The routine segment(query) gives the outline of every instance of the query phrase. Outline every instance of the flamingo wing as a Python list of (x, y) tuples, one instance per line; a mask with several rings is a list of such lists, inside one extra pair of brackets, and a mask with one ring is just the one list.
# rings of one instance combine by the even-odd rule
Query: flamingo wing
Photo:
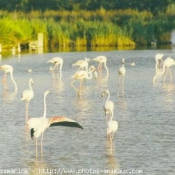
[(57, 116), (49, 118), (49, 123), (50, 127), (55, 126), (64, 126), (71, 127), (75, 127), (83, 129), (83, 127), (75, 121), (69, 118), (60, 116)]

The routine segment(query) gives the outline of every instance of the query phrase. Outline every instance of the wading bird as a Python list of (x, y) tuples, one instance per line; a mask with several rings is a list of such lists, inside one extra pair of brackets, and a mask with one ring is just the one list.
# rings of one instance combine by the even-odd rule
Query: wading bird
[(90, 63), (87, 63), (91, 60), (87, 58), (84, 59), (86, 60), (78, 60), (76, 63), (72, 64), (73, 68), (75, 66), (79, 66), (78, 70), (76, 71), (83, 70), (85, 69), (85, 71), (88, 71), (88, 64)]
[(32, 78), (30, 78), (29, 81), (29, 88), (31, 89), (27, 90), (24, 90), (21, 96), (21, 100), (24, 101), (25, 99), (26, 103), (26, 122), (28, 119), (28, 108), (30, 100), (34, 97), (34, 94), (32, 86), (34, 83)]
[(110, 96), (110, 94), (109, 90), (104, 90), (101, 95), (102, 95), (102, 97), (106, 96), (107, 94), (107, 98), (104, 104), (103, 110), (104, 108), (106, 118), (106, 122), (108, 122), (108, 119), (107, 114), (111, 115), (110, 116), (111, 119), (113, 117), (114, 103), (113, 102), (109, 100)]
[(36, 159), (38, 156), (38, 142), (37, 144), (38, 137), (42, 136), (41, 137), (41, 156), (43, 156), (43, 137), (45, 130), (49, 127), (56, 126), (60, 126), (75, 127), (83, 129), (83, 127), (75, 121), (71, 119), (66, 117), (58, 116), (47, 118), (46, 117), (46, 96), (50, 93), (49, 91), (45, 91), (44, 96), (44, 113), (42, 117), (38, 118), (30, 118), (27, 123), (28, 127), (30, 128), (30, 132), (31, 138), (35, 137), (36, 139)]
[(11, 79), (15, 87), (15, 91), (17, 91), (18, 87), (17, 89), (17, 85), (14, 79), (13, 74), (13, 67), (10, 65), (1, 65), (0, 68), (0, 70), (4, 71), (4, 75), (3, 79), (4, 87), (5, 90), (8, 90), (7, 83), (6, 79), (7, 81), (6, 75), (7, 77), (7, 73), (10, 73)]
[[(78, 95), (81, 95), (82, 91), (82, 82), (86, 79), (91, 79), (92, 77), (92, 73), (94, 70), (94, 66), (90, 66), (88, 71), (79, 71), (74, 74), (71, 78), (72, 79), (73, 79), (71, 83), (71, 85), (78, 93)], [(80, 80), (80, 83), (79, 90), (73, 85), (76, 80)]]
[(54, 65), (53, 69), (51, 70), (53, 75), (55, 68), (59, 69), (58, 68), (59, 64), (60, 65), (59, 70), (59, 78), (61, 81), (62, 75), (62, 69), (63, 63), (63, 59), (59, 57), (55, 57), (47, 61), (47, 63), (53, 63)]
[(100, 73), (101, 75), (102, 73), (102, 65), (103, 63), (106, 70), (107, 74), (108, 77), (109, 71), (108, 73), (107, 62), (107, 58), (104, 56), (96, 56), (98, 57), (91, 59), (94, 61), (99, 62), (98, 69), (98, 70)]
[(126, 59), (122, 58), (122, 66), (119, 68), (118, 73), (119, 78), (118, 83), (118, 94), (119, 96), (119, 91), (121, 85), (122, 93), (124, 96), (124, 79), (126, 72), (126, 70), (124, 64), (125, 60)]
[(166, 79), (166, 77), (169, 70), (170, 77), (171, 83), (172, 81), (172, 74), (170, 68), (171, 66), (175, 65), (175, 60), (170, 57), (169, 57), (165, 59), (163, 63), (163, 68), (162, 72), (156, 73), (156, 74), (153, 79), (154, 84), (156, 81), (157, 76), (160, 75), (164, 74), (165, 72), (164, 80), (163, 81), (167, 80)]

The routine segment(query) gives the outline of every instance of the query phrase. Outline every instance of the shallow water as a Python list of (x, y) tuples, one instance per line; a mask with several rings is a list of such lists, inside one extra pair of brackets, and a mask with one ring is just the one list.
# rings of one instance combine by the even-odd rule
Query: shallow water
[[(171, 56), (175, 59), (175, 54), (173, 50), (136, 50), (132, 51), (87, 52), (44, 53), (46, 54), (27, 54), (19, 56), (9, 56), (8, 59), (2, 59), (1, 64), (9, 64), (13, 66), (14, 70), (14, 77), (18, 85), (18, 91), (16, 95), (13, 91), (14, 87), (8, 75), (7, 82), (10, 91), (4, 91), (1, 82), (0, 87), (0, 105), (1, 109), (0, 136), (0, 169), (24, 169), (31, 175), (44, 174), (48, 171), (60, 174), (66, 172), (68, 175), (68, 170), (79, 171), (79, 174), (90, 174), (90, 169), (95, 174), (104, 174), (103, 170), (113, 173), (108, 171), (118, 169), (127, 171), (140, 170), (145, 174), (149, 174), (153, 175), (162, 174), (170, 175), (175, 173), (175, 139), (174, 135), (175, 131), (174, 122), (175, 94), (175, 79), (173, 76), (173, 84), (169, 83), (168, 78), (166, 83), (163, 83), (159, 77), (157, 84), (152, 84), (152, 79), (155, 73), (155, 60), (154, 58), (156, 53), (164, 53), (164, 58)], [(47, 98), (47, 117), (63, 115), (75, 120), (83, 126), (84, 130), (75, 128), (57, 127), (50, 128), (45, 132), (43, 145), (44, 157), (35, 159), (35, 140), (31, 140), (29, 132), (25, 125), (25, 103), (20, 98), (22, 91), (28, 88), (28, 80), (32, 77), (34, 81), (34, 98), (30, 101), (29, 110), (29, 116), (34, 117), (41, 117), (43, 114), (43, 92), (50, 89), (51, 93)], [(107, 65), (109, 70), (109, 77), (105, 79), (105, 70), (103, 70), (103, 77), (86, 81), (83, 86), (82, 96), (79, 99), (74, 89), (70, 86), (72, 74), (77, 70), (71, 65), (77, 60), (86, 58), (93, 58), (99, 55), (105, 55), (108, 59)], [(103, 109), (103, 105), (106, 99), (101, 97), (101, 92), (106, 88), (110, 91), (111, 95), (110, 99), (114, 102), (114, 120), (118, 121), (119, 127), (114, 136), (113, 145), (113, 152), (111, 155), (111, 149), (109, 141), (106, 136), (106, 121)], [(54, 74), (57, 78), (54, 80), (49, 70), (50, 64), (46, 64), (48, 60), (56, 56), (64, 58), (64, 63), (62, 73), (63, 75), (61, 83), (58, 79), (58, 73)], [(121, 58), (125, 58), (126, 75), (124, 85), (125, 96), (117, 95), (118, 78), (117, 73), (121, 63)], [(129, 66), (132, 61), (136, 63), (135, 67)], [(172, 74), (175, 75), (175, 70), (172, 66)], [(32, 69), (31, 73), (26, 72), (28, 68)], [(97, 65), (95, 62), (91, 61), (90, 64)], [(1, 79), (4, 72), (0, 72)], [(76, 87), (80, 84), (75, 83)], [(70, 174), (76, 174), (75, 172)]]

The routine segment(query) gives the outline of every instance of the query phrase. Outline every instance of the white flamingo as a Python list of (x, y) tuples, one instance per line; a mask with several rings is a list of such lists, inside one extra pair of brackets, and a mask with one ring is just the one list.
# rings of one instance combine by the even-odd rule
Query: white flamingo
[(63, 63), (63, 59), (59, 57), (55, 57), (47, 61), (47, 63), (51, 63), (55, 65), (54, 66), (52, 70), (51, 70), (53, 75), (55, 68), (57, 68), (57, 70), (59, 65), (60, 65), (59, 70), (59, 75), (60, 73), (59, 78), (61, 81), (62, 75), (62, 69)]
[(154, 84), (156, 81), (157, 76), (160, 75), (164, 74), (165, 72), (164, 80), (163, 81), (167, 80), (166, 79), (166, 77), (169, 70), (170, 77), (171, 83), (172, 81), (172, 74), (170, 68), (171, 66), (175, 65), (175, 60), (170, 57), (169, 57), (165, 59), (163, 63), (163, 68), (162, 72), (156, 73), (156, 74), (153, 79)]
[(21, 96), (21, 100), (24, 101), (25, 99), (26, 103), (26, 122), (28, 119), (28, 108), (30, 100), (34, 97), (34, 92), (32, 86), (34, 83), (32, 78), (30, 78), (29, 81), (29, 88), (31, 89), (27, 90), (24, 90)]
[(98, 57), (91, 59), (97, 62), (99, 62), (98, 69), (98, 70), (100, 73), (101, 75), (102, 73), (102, 65), (103, 63), (106, 70), (107, 74), (108, 77), (109, 71), (108, 73), (107, 62), (107, 58), (104, 56), (96, 56)]
[(124, 86), (123, 88), (124, 84), (124, 80), (126, 72), (126, 70), (124, 64), (125, 60), (126, 59), (122, 58), (122, 66), (119, 68), (118, 73), (119, 78), (118, 83), (118, 95), (119, 93), (120, 85), (122, 89), (122, 93), (124, 96)]
[(102, 92), (102, 96), (103, 98), (106, 94), (107, 95), (107, 99), (106, 100), (103, 108), (105, 112), (106, 119), (106, 123), (108, 121), (107, 116), (108, 112), (110, 114), (110, 118), (114, 117), (113, 116), (114, 107), (114, 103), (108, 99), (110, 99), (110, 94), (109, 90), (105, 90)]
[(11, 79), (15, 87), (15, 91), (17, 91), (18, 87), (17, 89), (17, 85), (14, 79), (13, 74), (13, 67), (10, 65), (1, 65), (0, 68), (0, 70), (4, 71), (4, 75), (3, 79), (4, 87), (5, 90), (8, 90), (7, 83), (6, 84), (6, 79), (7, 73), (10, 73)]
[(41, 137), (41, 156), (43, 156), (43, 136), (45, 131), (48, 127), (57, 126), (62, 126), (75, 127), (83, 129), (83, 127), (75, 121), (69, 118), (61, 116), (57, 116), (49, 118), (46, 118), (46, 96), (50, 93), (49, 91), (45, 91), (44, 96), (44, 113), (42, 117), (38, 118), (30, 118), (27, 123), (28, 127), (30, 128), (30, 132), (31, 138), (35, 137), (36, 139), (36, 159), (38, 156), (38, 142), (37, 144), (38, 137), (42, 136)]
[(79, 60), (75, 63), (71, 65), (74, 67), (75, 66), (79, 66), (78, 70), (77, 71), (81, 70), (79, 69), (83, 70), (86, 69), (84, 70), (88, 71), (88, 67), (89, 63), (87, 63), (91, 60), (87, 58), (84, 59), (86, 60)]
[[(88, 71), (84, 71), (82, 70), (75, 73), (75, 74), (70, 78), (74, 80), (71, 82), (71, 86), (78, 92), (78, 95), (81, 95), (82, 91), (82, 84), (83, 80), (87, 79), (91, 79), (92, 77), (92, 73), (94, 70), (94, 66), (90, 66)], [(76, 80), (80, 80), (80, 83), (79, 90), (73, 85)]]

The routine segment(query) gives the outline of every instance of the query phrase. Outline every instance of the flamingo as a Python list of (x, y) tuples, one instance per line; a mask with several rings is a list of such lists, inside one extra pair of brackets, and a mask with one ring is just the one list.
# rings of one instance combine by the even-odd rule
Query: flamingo
[(107, 122), (107, 115), (109, 112), (111, 119), (113, 117), (114, 103), (113, 102), (109, 100), (110, 96), (110, 94), (109, 89), (108, 91), (107, 89), (103, 91), (101, 95), (102, 95), (103, 98), (106, 94), (107, 95), (107, 99), (105, 103), (103, 108), (105, 112), (106, 120)]
[(53, 69), (51, 70), (53, 74), (56, 67), (57, 67), (58, 70), (58, 65), (60, 65), (59, 71), (60, 75), (59, 78), (61, 81), (62, 75), (62, 69), (63, 63), (63, 59), (59, 57), (55, 57), (47, 61), (47, 63), (53, 63), (54, 65)]
[(170, 68), (171, 66), (175, 65), (175, 60), (170, 57), (169, 57), (165, 59), (163, 63), (163, 68), (162, 72), (156, 73), (156, 74), (153, 79), (154, 84), (156, 81), (157, 76), (160, 75), (164, 74), (165, 72), (164, 80), (163, 81), (167, 80), (166, 79), (167, 73), (169, 71), (171, 81), (172, 83), (172, 74)]
[(44, 94), (44, 112), (42, 117), (38, 118), (30, 118), (27, 123), (28, 127), (30, 128), (30, 132), (31, 138), (35, 137), (36, 139), (36, 159), (38, 155), (38, 137), (42, 136), (41, 137), (41, 154), (43, 158), (43, 136), (46, 129), (53, 126), (62, 126), (75, 127), (83, 129), (83, 127), (75, 121), (69, 118), (62, 116), (56, 116), (48, 118), (46, 118), (46, 96), (50, 93), (49, 91), (45, 91)]
[[(75, 73), (75, 74), (70, 78), (74, 80), (71, 82), (71, 86), (78, 92), (78, 95), (80, 95), (82, 91), (82, 84), (83, 80), (87, 79), (91, 79), (92, 77), (92, 73), (94, 70), (94, 66), (91, 66), (88, 71), (84, 71), (82, 70)], [(79, 89), (78, 91), (73, 84), (75, 81), (76, 80), (80, 80), (80, 84)]]
[(7, 73), (10, 73), (11, 79), (15, 87), (15, 91), (17, 91), (18, 87), (17, 89), (17, 85), (14, 79), (13, 74), (13, 67), (10, 65), (1, 65), (0, 68), (0, 70), (4, 71), (4, 75), (3, 79), (4, 87), (5, 90), (8, 90), (7, 83), (6, 84), (6, 79)]
[(29, 86), (30, 90), (24, 90), (21, 96), (21, 100), (24, 101), (25, 99), (26, 103), (26, 122), (28, 119), (28, 108), (30, 100), (34, 97), (34, 94), (32, 86), (34, 83), (32, 78), (30, 78), (29, 81)]
[(107, 77), (109, 73), (108, 70), (106, 63), (107, 65), (107, 58), (104, 56), (98, 56), (95, 58), (93, 58), (93, 61), (95, 61), (99, 62), (98, 69), (98, 70), (100, 73), (101, 75), (102, 73), (102, 65), (104, 62), (104, 66), (107, 72)]
[(156, 67), (156, 73), (158, 69), (160, 69), (161, 66), (163, 62), (162, 56), (163, 58), (164, 54), (161, 54), (159, 53), (155, 55)]
[(91, 60), (87, 58), (84, 59), (86, 60), (79, 60), (75, 63), (71, 65), (74, 66), (79, 66), (78, 70), (77, 71), (81, 70), (79, 69), (83, 70), (85, 68), (86, 71), (88, 71), (88, 62)]
[(133, 63), (132, 61), (131, 66), (135, 66), (136, 65), (134, 61)]
[(124, 79), (126, 72), (126, 70), (124, 66), (125, 59), (123, 57), (122, 60), (122, 65), (119, 69), (118, 74), (119, 78), (118, 85), (118, 95), (119, 93), (120, 83), (122, 87), (122, 92), (124, 95), (124, 91), (123, 87), (124, 83)]

